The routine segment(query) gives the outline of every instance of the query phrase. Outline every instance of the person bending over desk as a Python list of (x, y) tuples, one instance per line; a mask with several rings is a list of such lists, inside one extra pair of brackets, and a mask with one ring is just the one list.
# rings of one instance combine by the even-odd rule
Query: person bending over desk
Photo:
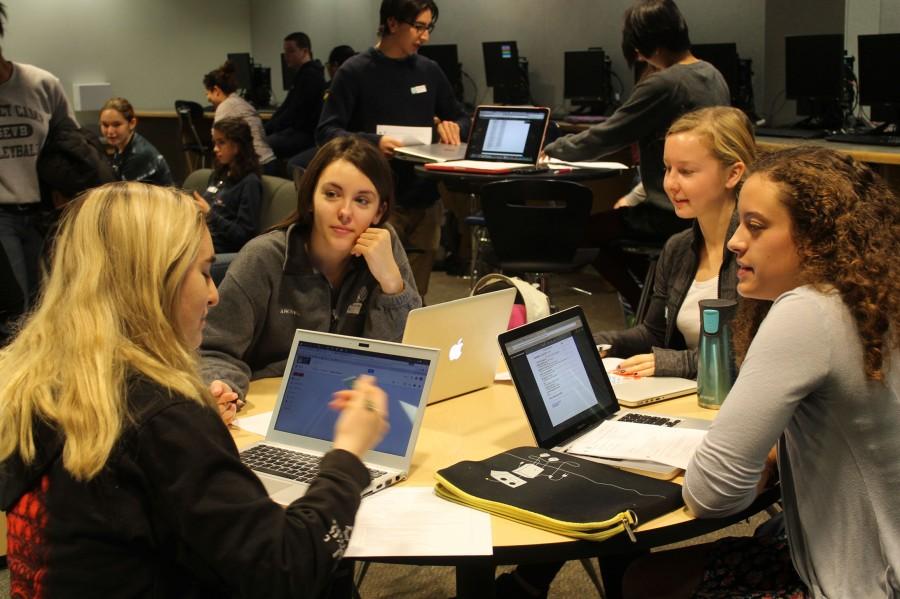
[(213, 123), (212, 133), (216, 163), (203, 194), (193, 193), (200, 209), (206, 216), (216, 253), (231, 253), (239, 251), (243, 245), (258, 233), (262, 190), (258, 160), (254, 150), (250, 128), (240, 118), (230, 117)]
[(369, 473), (358, 458), (381, 439), (386, 429), (386, 397), (370, 377), (361, 377), (352, 390), (335, 393), (331, 406), (341, 411), (335, 427), (334, 449), (323, 457), (319, 476), (304, 496), (285, 509), (269, 499), (260, 480), (241, 463), (234, 444), (195, 368), (205, 314), (218, 298), (208, 272), (215, 256), (205, 221), (190, 196), (170, 188), (116, 182), (88, 191), (65, 214), (45, 292), (20, 334), (0, 355), (0, 508), (7, 513), (10, 589), (16, 597), (275, 597), (320, 596), (330, 587), (332, 574), (345, 548)]
[(275, 154), (265, 140), (265, 131), (260, 117), (256, 109), (236, 92), (238, 88), (237, 76), (233, 63), (226, 61), (222, 66), (206, 74), (203, 78), (203, 83), (208, 101), (215, 107), (214, 122), (231, 117), (236, 117), (245, 121), (251, 130), (254, 146), (259, 162), (266, 174), (271, 174), (275, 168)]
[(282, 376), (296, 328), (398, 341), (402, 338), (408, 311), (422, 305), (406, 256), (394, 229), (386, 222), (393, 198), (391, 169), (375, 146), (356, 136), (339, 137), (322, 147), (304, 174), (299, 190), (297, 211), (267, 233), (252, 239), (238, 254), (221, 283), (221, 303), (211, 310), (201, 351), (203, 375), (220, 389), (214, 395), (236, 391), (243, 397), (251, 379)]
[(743, 361), (736, 381), (712, 427), (686, 470), (683, 496), (689, 510), (698, 517), (722, 517), (748, 507), (776, 467), (781, 481), (786, 538), (761, 537), (734, 539), (646, 557), (626, 574), (625, 586), (632, 596), (747, 596), (758, 591), (792, 597), (900, 597), (900, 371), (900, 202), (876, 174), (850, 157), (826, 149), (798, 147), (765, 155), (754, 167), (739, 197), (739, 227), (728, 244), (738, 261), (738, 291), (742, 298), (734, 324), (736, 356)]
[[(319, 144), (351, 132), (358, 133), (380, 148), (386, 156), (392, 157), (394, 150), (405, 142), (394, 136), (377, 134), (378, 125), (433, 127), (441, 143), (457, 144), (468, 134), (469, 120), (455, 99), (451, 85), (437, 63), (416, 53), (427, 42), (438, 18), (438, 8), (434, 0), (383, 0), (380, 9), (379, 42), (367, 51), (346, 60), (336, 73), (325, 101), (316, 136)], [(439, 245), (443, 211), (436, 183), (420, 177), (414, 172), (415, 162), (395, 160), (391, 163), (397, 182), (397, 205), (392, 208), (391, 222), (408, 251), (417, 286), (423, 297), (427, 292), (435, 252)]]
[[(676, 216), (663, 188), (663, 140), (667, 129), (678, 116), (695, 108), (730, 104), (730, 93), (723, 77), (711, 64), (697, 59), (690, 52), (691, 45), (685, 20), (673, 0), (636, 0), (625, 12), (622, 48), (629, 65), (637, 60), (645, 61), (659, 70), (642, 79), (634, 88), (630, 97), (605, 122), (594, 125), (585, 131), (560, 138), (543, 148), (546, 155), (568, 161), (592, 160), (636, 142), (640, 151), (640, 173), (647, 200), (633, 207), (617, 205), (617, 209), (594, 215), (588, 227), (586, 246), (604, 249), (594, 265), (634, 309), (638, 306), (641, 290), (626, 267), (628, 256), (613, 244), (616, 240), (627, 239), (662, 243), (688, 224)], [(642, 279), (644, 273), (635, 273)]]
[(611, 344), (610, 355), (626, 358), (619, 366), (622, 370), (644, 376), (673, 376), (696, 378), (700, 328), (698, 301), (711, 298), (736, 299), (736, 259), (724, 246), (737, 226), (737, 192), (749, 164), (755, 159), (756, 149), (750, 121), (742, 111), (729, 107), (711, 107), (688, 113), (677, 120), (667, 131), (663, 160), (665, 165), (664, 188), (679, 218), (693, 220), (691, 229), (674, 235), (666, 244), (657, 263), (653, 292), (646, 317), (642, 323), (624, 331), (602, 332), (595, 335), (596, 342)]
[(168, 186), (175, 184), (170, 169), (164, 157), (150, 142), (136, 131), (137, 120), (133, 106), (127, 99), (120, 97), (112, 97), (105, 103), (100, 112), (100, 130), (107, 144), (113, 148), (111, 164), (117, 178), (124, 181), (136, 181)]

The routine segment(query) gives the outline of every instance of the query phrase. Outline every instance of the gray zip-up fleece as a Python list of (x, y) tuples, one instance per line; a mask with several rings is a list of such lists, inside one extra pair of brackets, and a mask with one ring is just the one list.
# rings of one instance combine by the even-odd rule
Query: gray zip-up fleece
[(332, 289), (326, 278), (311, 265), (306, 249), (307, 233), (297, 225), (263, 234), (247, 243), (230, 266), (219, 288), (220, 303), (210, 310), (201, 348), (201, 373), (206, 381), (219, 379), (225, 382), (243, 398), (251, 380), (282, 375), (296, 328), (393, 341), (401, 340), (408, 311), (422, 305), (405, 252), (393, 228), (385, 224), (391, 235), (394, 256), (404, 281), (404, 291), (393, 295), (384, 295), (362, 257), (352, 257), (348, 272), (339, 289)]
[[(652, 295), (644, 322), (628, 330), (596, 333), (595, 338), (596, 343), (607, 343), (613, 345), (608, 355), (625, 358), (638, 354), (653, 352), (655, 360), (655, 376), (697, 377), (698, 354), (696, 350), (688, 350), (683, 337), (676, 325), (677, 315), (698, 270), (700, 247), (704, 240), (696, 220), (691, 228), (671, 237), (664, 247), (657, 264)], [(736, 264), (735, 255), (725, 248), (719, 274), (718, 299), (736, 299)], [(730, 239), (739, 224), (736, 210), (732, 216), (725, 239)]]

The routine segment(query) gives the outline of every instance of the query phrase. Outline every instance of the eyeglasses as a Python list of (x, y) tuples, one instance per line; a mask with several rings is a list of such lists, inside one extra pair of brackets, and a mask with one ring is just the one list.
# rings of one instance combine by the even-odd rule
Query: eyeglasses
[(427, 24), (421, 22), (415, 21), (407, 21), (407, 23), (410, 27), (414, 28), (417, 34), (421, 35), (427, 31), (430, 35), (434, 31), (435, 27), (435, 23), (431, 22)]

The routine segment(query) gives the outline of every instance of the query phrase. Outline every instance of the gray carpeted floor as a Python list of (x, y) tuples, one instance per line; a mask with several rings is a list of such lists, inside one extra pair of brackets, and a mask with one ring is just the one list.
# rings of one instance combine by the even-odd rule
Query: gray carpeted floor
[[(447, 567), (403, 566), (383, 564), (372, 564), (360, 589), (361, 595), (366, 599), (388, 598), (405, 599), (448, 598), (455, 595), (454, 570)], [(552, 277), (550, 292), (554, 302), (561, 309), (580, 303), (584, 309), (593, 331), (623, 327), (623, 319), (616, 295), (598, 276), (587, 270), (581, 273)], [(551, 587), (550, 597), (561, 598), (599, 596), (582, 566), (579, 562), (568, 562)], [(449, 276), (442, 272), (435, 272), (432, 276), (426, 301), (429, 305), (468, 296), (469, 280)], [(709, 541), (724, 536), (742, 536), (751, 534), (757, 525), (766, 519), (766, 515), (758, 515), (749, 521), (735, 525), (713, 534), (677, 546)], [(7, 569), (0, 572), (0, 597), (9, 597), (9, 577)], [(570, 286), (591, 292), (591, 296), (572, 290)], [(509, 570), (511, 566), (503, 566), (497, 572)]]

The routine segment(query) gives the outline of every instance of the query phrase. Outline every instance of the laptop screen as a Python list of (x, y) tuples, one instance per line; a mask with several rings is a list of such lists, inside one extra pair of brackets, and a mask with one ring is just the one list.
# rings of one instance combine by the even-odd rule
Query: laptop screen
[(504, 355), (539, 446), (551, 448), (617, 411), (619, 407), (582, 312), (577, 306), (500, 335), (500, 340)]
[(547, 109), (537, 108), (494, 107), (481, 107), (477, 112), (469, 139), (466, 159), (499, 162), (517, 162), (525, 164), (536, 164), (538, 159), (549, 115)]
[(410, 441), (419, 404), (424, 401), (423, 392), (430, 364), (429, 360), (413, 358), (363, 350), (343, 348), (302, 341), (296, 351), (274, 427), (277, 431), (310, 437), (331, 442), (338, 413), (328, 407), (334, 392), (352, 385), (351, 379), (361, 374), (376, 376), (377, 384), (388, 394), (390, 430), (374, 451), (400, 456), (405, 456)]

